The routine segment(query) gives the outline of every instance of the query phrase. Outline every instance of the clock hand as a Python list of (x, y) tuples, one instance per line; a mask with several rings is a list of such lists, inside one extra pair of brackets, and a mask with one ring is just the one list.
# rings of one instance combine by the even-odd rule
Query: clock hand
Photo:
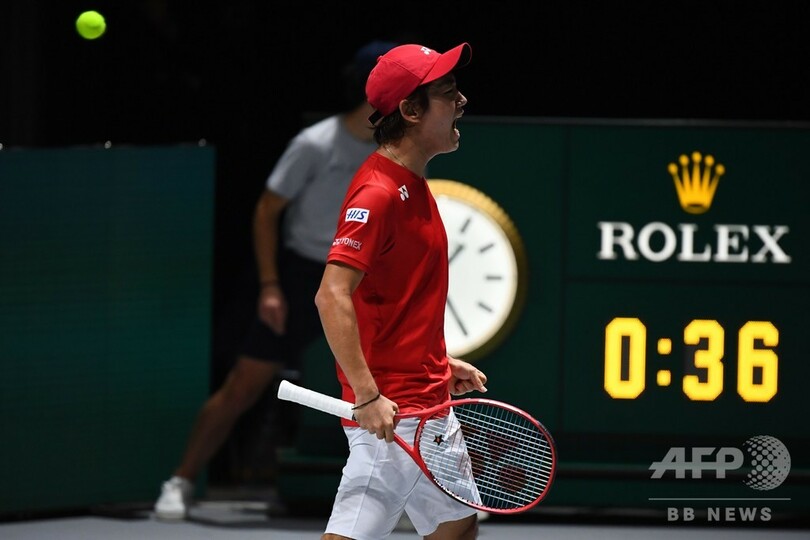
[(451, 255), (449, 256), (448, 260), (448, 264), (452, 263), (453, 259), (464, 249), (464, 245), (462, 244), (458, 244)]
[(448, 297), (446, 301), (447, 305), (452, 316), (458, 325), (463, 335), (466, 336), (468, 335), (467, 331), (464, 325), (455, 309), (451, 300), (448, 295)]

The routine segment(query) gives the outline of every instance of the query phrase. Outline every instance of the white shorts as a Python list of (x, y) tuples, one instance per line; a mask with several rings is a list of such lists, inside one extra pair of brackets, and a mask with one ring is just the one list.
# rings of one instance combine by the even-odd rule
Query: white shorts
[[(475, 514), (476, 510), (453, 499), (438, 488), (421, 470), (407, 453), (396, 443), (388, 443), (358, 427), (343, 428), (348, 438), (350, 453), (344, 469), (329, 521), (324, 532), (339, 535), (356, 540), (379, 540), (390, 535), (405, 510), (420, 537), (434, 532), (441, 523), (459, 520)], [(418, 419), (402, 419), (395, 430), (407, 443), (412, 444)]]

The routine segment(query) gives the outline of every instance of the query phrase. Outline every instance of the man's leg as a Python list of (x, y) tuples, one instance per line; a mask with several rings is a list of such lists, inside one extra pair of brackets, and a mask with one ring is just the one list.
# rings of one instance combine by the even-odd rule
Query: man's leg
[(281, 368), (280, 364), (272, 362), (262, 361), (243, 356), (237, 360), (220, 389), (206, 401), (199, 413), (192, 431), (182, 460), (174, 475), (193, 481), (228, 437), (236, 422), (249, 408), (253, 406), (272, 381)]
[(199, 473), (224, 442), (232, 430), (237, 420), (255, 403), (270, 384), (281, 368), (281, 364), (257, 360), (246, 356), (240, 356), (222, 386), (205, 402), (198, 415), (188, 440), (182, 460), (173, 477), (163, 484), (161, 495), (155, 505), (155, 513), (158, 518), (167, 520), (182, 519), (186, 517), (193, 495), (193, 483)]

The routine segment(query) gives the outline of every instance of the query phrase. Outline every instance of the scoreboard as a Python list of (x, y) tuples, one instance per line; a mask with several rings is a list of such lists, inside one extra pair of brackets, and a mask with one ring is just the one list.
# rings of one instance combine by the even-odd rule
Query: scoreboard
[[(622, 421), (636, 433), (743, 435), (753, 429), (776, 431), (785, 437), (808, 436), (808, 425), (792, 417), (808, 405), (801, 389), (810, 372), (800, 337), (808, 321), (803, 308), (810, 299), (810, 266), (807, 259), (810, 190), (802, 184), (810, 169), (803, 163), (802, 146), (810, 142), (805, 131), (656, 128), (580, 129), (573, 138), (564, 257), (564, 378), (567, 427), (591, 432), (608, 422)], [(583, 400), (590, 410), (572, 405)]]
[(768, 505), (768, 515), (810, 507), (810, 421), (808, 332), (810, 296), (810, 126), (689, 122), (563, 121), (508, 118), (463, 118), (459, 151), (432, 160), (429, 177), (452, 180), (473, 187), (497, 203), (518, 231), (526, 259), (524, 297), (516, 301), (517, 319), (482, 357), (470, 356), (490, 376), (488, 396), (521, 405), (544, 423), (558, 439), (561, 472), (549, 498), (552, 503), (598, 506), (662, 506), (743, 500), (753, 508)]

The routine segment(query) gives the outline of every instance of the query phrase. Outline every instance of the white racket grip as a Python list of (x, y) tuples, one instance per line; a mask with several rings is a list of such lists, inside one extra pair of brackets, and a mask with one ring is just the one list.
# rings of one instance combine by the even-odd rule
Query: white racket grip
[(290, 401), (336, 416), (351, 420), (353, 419), (352, 408), (353, 404), (327, 395), (298, 386), (286, 380), (282, 380), (279, 386), (278, 393), (278, 398), (283, 400)]

